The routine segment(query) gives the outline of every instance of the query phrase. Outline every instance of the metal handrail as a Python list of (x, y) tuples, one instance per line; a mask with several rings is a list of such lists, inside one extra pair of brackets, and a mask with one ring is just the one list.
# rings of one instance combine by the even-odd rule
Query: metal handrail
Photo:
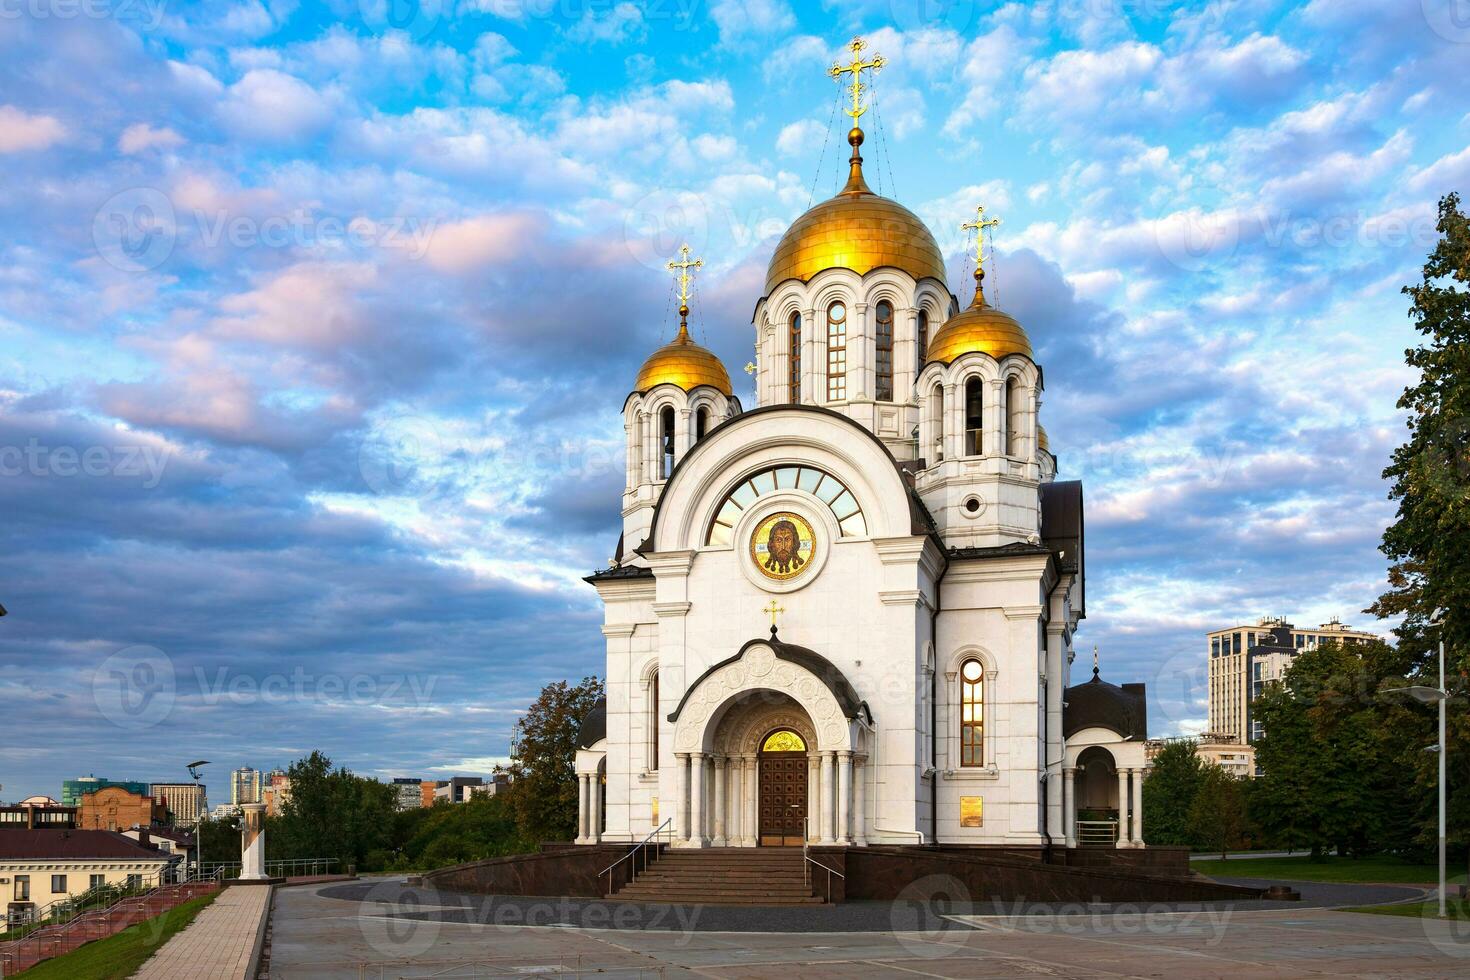
[[(831, 905), (832, 874), (844, 880), (846, 875), (817, 861), (804, 853), (805, 863), (822, 869), (828, 873), (827, 882), (827, 903)], [(808, 888), (810, 888), (810, 871), (807, 867), (807, 880)]]
[[(667, 827), (671, 825), (672, 817), (666, 819), (640, 842), (636, 844), (624, 855), (597, 874), (599, 880), (604, 874), (608, 874), (617, 866), (633, 857), (642, 850), (644, 861), (644, 871), (647, 871), (647, 857), (646, 846)], [(629, 885), (636, 879), (637, 866), (635, 861), (630, 872)], [(611, 876), (609, 876), (608, 889), (608, 895), (611, 896), (613, 883)]]

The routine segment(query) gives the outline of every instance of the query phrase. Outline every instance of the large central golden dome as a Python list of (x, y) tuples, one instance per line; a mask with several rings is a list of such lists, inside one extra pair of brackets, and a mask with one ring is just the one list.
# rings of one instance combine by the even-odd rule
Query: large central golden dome
[(897, 202), (873, 193), (864, 182), (858, 148), (863, 141), (862, 130), (855, 128), (848, 135), (852, 147), (849, 181), (835, 197), (811, 208), (790, 227), (779, 242), (769, 264), (765, 292), (768, 296), (778, 284), (792, 278), (805, 282), (827, 268), (845, 268), (862, 275), (879, 267), (895, 267), (908, 273), (916, 280), (928, 277), (945, 281), (944, 258), (932, 233), (917, 216)]

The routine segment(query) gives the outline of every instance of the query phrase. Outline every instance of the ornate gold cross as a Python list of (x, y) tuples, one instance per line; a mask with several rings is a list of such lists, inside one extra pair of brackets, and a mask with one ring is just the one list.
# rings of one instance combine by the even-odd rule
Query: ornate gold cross
[(769, 604), (763, 611), (770, 615), (772, 628), (774, 631), (777, 626), (777, 618), (778, 614), (784, 613), (785, 609), (779, 605), (773, 598)]
[(983, 266), (985, 257), (984, 248), (984, 234), (986, 229), (1000, 225), (1002, 220), (998, 218), (985, 219), (984, 214), (985, 208), (981, 205), (976, 208), (977, 216), (975, 221), (963, 223), (959, 228), (963, 231), (975, 230), (977, 239), (976, 248), (976, 266), (978, 272)]
[(668, 270), (676, 272), (676, 280), (679, 284), (679, 298), (681, 306), (686, 306), (690, 297), (689, 283), (694, 279), (689, 270), (702, 268), (702, 258), (689, 259), (690, 247), (686, 244), (680, 247), (681, 262), (670, 260), (667, 264)]
[(855, 37), (847, 46), (851, 50), (853, 58), (850, 64), (835, 63), (828, 70), (832, 78), (840, 80), (844, 74), (852, 74), (850, 89), (851, 107), (844, 110), (855, 121), (868, 110), (861, 102), (864, 86), (861, 73), (865, 70), (878, 71), (887, 63), (881, 55), (875, 54), (868, 62), (862, 59), (861, 53), (869, 45), (860, 37)]

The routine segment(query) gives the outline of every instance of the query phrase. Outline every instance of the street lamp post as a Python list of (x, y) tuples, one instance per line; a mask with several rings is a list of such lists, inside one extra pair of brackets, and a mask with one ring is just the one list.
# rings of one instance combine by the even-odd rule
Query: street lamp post
[[(196, 867), (200, 878), (203, 878), (203, 867), (202, 854), (204, 830), (203, 823), (206, 814), (202, 812), (196, 816), (195, 832), (196, 838)], [(186, 767), (195, 784), (196, 788), (199, 788), (201, 776), (200, 768), (209, 764), (208, 760), (198, 760), (187, 765)], [(196, 794), (196, 801), (203, 811), (203, 801), (202, 794)]]
[(1446, 705), (1448, 698), (1445, 682), (1445, 643), (1441, 637), (1438, 648), (1438, 687), (1434, 688), (1421, 685), (1390, 689), (1386, 693), (1405, 692), (1424, 703), (1438, 703), (1438, 743), (1430, 748), (1438, 754), (1438, 913), (1441, 918), (1446, 917), (1446, 760), (1447, 754)]

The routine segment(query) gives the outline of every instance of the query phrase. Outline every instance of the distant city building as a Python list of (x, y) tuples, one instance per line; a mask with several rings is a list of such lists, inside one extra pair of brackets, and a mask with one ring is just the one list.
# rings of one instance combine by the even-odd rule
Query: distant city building
[(153, 797), (162, 801), (167, 809), (171, 821), (176, 825), (183, 827), (193, 827), (207, 811), (207, 790), (205, 784), (187, 783), (151, 783), (150, 792)]
[(71, 829), (76, 827), (77, 808), (63, 806), (53, 798), (42, 796), (32, 796), (13, 805), (0, 806), (0, 829)]
[(466, 802), (470, 797), (472, 793), (483, 785), (482, 777), (457, 777), (444, 781), (440, 781), (436, 783), (434, 794), (435, 801), (445, 800), (451, 803), (459, 803)]
[(73, 830), (40, 829), (29, 832), (0, 832), (0, 880), (6, 881), (9, 898), (7, 910), (11, 921), (23, 921), (55, 902), (74, 897), (103, 884), (119, 885), (152, 877), (176, 859), (160, 850), (118, 833), (101, 830)]
[(261, 793), (262, 787), (260, 771), (250, 767), (242, 767), (233, 771), (231, 775), (231, 803), (237, 806), (246, 803), (257, 803), (262, 802)]
[(89, 776), (63, 780), (62, 787), (61, 805), (72, 807), (78, 807), (84, 794), (112, 786), (120, 787), (130, 792), (146, 795), (150, 794), (149, 783), (134, 781), (117, 781), (93, 775)]
[(415, 809), (423, 807), (422, 791), (421, 786), (423, 781), (413, 777), (399, 777), (393, 779), (392, 783), (396, 796), (396, 809), (400, 811)]
[(1365, 644), (1381, 638), (1372, 633), (1351, 629), (1335, 619), (1315, 629), (1299, 629), (1282, 619), (1264, 618), (1254, 626), (1235, 626), (1207, 633), (1208, 679), (1208, 728), (1211, 733), (1241, 742), (1251, 742), (1260, 737), (1260, 728), (1251, 721), (1250, 703), (1268, 681), (1280, 679), (1294, 658), (1301, 652), (1331, 641), (1351, 646)]
[(281, 813), (285, 805), (290, 800), (290, 789), (291, 783), (289, 775), (283, 770), (277, 767), (267, 775), (263, 789), (261, 802), (265, 803), (267, 815), (275, 816)]
[(1193, 743), (1196, 756), (1218, 765), (1231, 775), (1243, 778), (1251, 778), (1256, 775), (1255, 756), (1256, 751), (1253, 745), (1238, 742), (1232, 736), (1225, 734), (1205, 733), (1201, 735), (1149, 740), (1146, 744), (1146, 755), (1150, 763), (1167, 744), (1180, 741)]
[(83, 795), (78, 809), (77, 822), (78, 829), (93, 830), (122, 831), (134, 826), (146, 827), (167, 822), (167, 806), (147, 793), (133, 793), (119, 786), (111, 786)]
[(420, 807), (430, 807), (434, 804), (436, 787), (440, 784), (432, 780), (424, 780), (420, 782)]
[(233, 820), (241, 815), (242, 811), (241, 805), (237, 804), (218, 804), (210, 814), (210, 819), (218, 821), (227, 820)]

